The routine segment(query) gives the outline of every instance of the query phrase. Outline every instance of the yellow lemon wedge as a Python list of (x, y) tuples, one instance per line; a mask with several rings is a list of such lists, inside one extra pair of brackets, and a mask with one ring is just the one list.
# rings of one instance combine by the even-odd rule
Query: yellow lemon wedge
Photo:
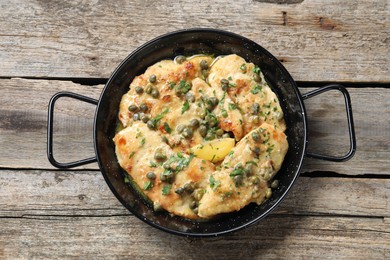
[(224, 159), (225, 157), (231, 150), (235, 145), (235, 140), (232, 138), (225, 138), (221, 139), (218, 139), (206, 142), (195, 146), (190, 149), (191, 153), (193, 153), (196, 157), (213, 162), (218, 162)]

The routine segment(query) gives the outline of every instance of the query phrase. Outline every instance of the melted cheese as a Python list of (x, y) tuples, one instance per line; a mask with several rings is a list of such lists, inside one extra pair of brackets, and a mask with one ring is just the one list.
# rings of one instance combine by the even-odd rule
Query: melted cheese
[[(284, 133), (285, 127), (282, 110), (276, 95), (271, 90), (258, 68), (236, 55), (230, 55), (214, 60), (211, 56), (197, 55), (179, 64), (171, 60), (163, 60), (149, 67), (144, 74), (137, 76), (130, 85), (130, 90), (123, 96), (120, 104), (118, 117), (124, 127), (114, 138), (118, 162), (151, 201), (173, 214), (191, 219), (210, 218), (216, 215), (239, 210), (252, 202), (260, 204), (266, 199), (271, 180), (280, 168), (288, 148), (287, 138)], [(237, 143), (220, 164), (194, 157), (190, 152), (191, 147), (200, 146), (209, 140), (216, 138), (234, 137)], [(158, 90), (158, 97), (150, 94), (151, 89)], [(223, 86), (220, 80), (229, 81), (228, 86)], [(206, 69), (200, 62), (213, 65)], [(210, 106), (210, 99), (217, 100), (215, 104)], [(196, 121), (200, 124), (190, 125), (191, 120)], [(156, 80), (149, 80), (152, 75)]]

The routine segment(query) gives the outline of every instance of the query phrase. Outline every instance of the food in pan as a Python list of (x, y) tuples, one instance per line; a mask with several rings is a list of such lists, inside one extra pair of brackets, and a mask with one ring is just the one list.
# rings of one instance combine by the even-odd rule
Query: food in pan
[(175, 215), (191, 219), (208, 219), (220, 214), (239, 210), (252, 202), (260, 204), (272, 195), (271, 187), (276, 186), (277, 181), (272, 179), (280, 168), (288, 148), (287, 138), (284, 132), (286, 127), (278, 98), (268, 85), (258, 67), (245, 61), (242, 57), (233, 54), (216, 58), (205, 55), (197, 55), (190, 57), (179, 56), (172, 60), (163, 60), (151, 66), (141, 75), (134, 78), (127, 93), (123, 95), (120, 105), (119, 117), (121, 128), (114, 137), (118, 162), (131, 179), (154, 205), (155, 210), (163, 209)]

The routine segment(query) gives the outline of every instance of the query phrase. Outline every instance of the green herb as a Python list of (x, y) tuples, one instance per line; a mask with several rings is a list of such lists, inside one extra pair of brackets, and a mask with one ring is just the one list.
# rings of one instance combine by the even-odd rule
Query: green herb
[(224, 108), (223, 110), (222, 108), (221, 113), (224, 118), (228, 117), (228, 114), (226, 110)]
[(232, 156), (234, 153), (235, 152), (231, 150), (230, 152), (229, 150), (228, 156)]
[(257, 166), (259, 165), (255, 162), (253, 161), (249, 161), (245, 163), (247, 164), (251, 164)]
[(130, 183), (130, 179), (128, 175), (127, 174), (124, 178), (124, 182), (127, 184)]
[(141, 140), (141, 145), (144, 146), (146, 139), (143, 137)]
[(274, 112), (276, 112), (278, 108), (275, 106), (273, 109)]
[(186, 100), (182, 107), (181, 114), (184, 114), (185, 111), (189, 110), (190, 106), (189, 102), (187, 101)]
[(134, 151), (130, 153), (129, 158), (129, 159), (133, 157), (135, 153)]
[(234, 83), (229, 83), (229, 87), (236, 87), (236, 84)]
[(149, 166), (154, 168), (158, 166), (157, 165), (154, 161), (150, 160), (149, 165)]
[(171, 134), (172, 130), (167, 122), (164, 122), (164, 130), (169, 134)]
[(221, 180), (215, 180), (214, 176), (212, 175), (211, 174), (209, 178), (210, 188), (214, 189), (212, 190), (215, 191), (217, 189), (221, 182), (219, 181)]
[(169, 88), (172, 90), (175, 86), (175, 83), (174, 82), (170, 82), (169, 84)]
[(228, 80), (232, 80), (232, 77), (230, 76), (229, 75)]
[(274, 146), (274, 145), (272, 145), (268, 147), (266, 151), (269, 155), (273, 150)]
[(149, 190), (153, 187), (153, 183), (150, 181), (146, 181), (148, 182), (145, 182), (143, 189), (147, 191), (148, 190)]
[(222, 97), (220, 101), (219, 102), (219, 106), (222, 108), (224, 104), (225, 100), (226, 92), (224, 92)]
[(260, 72), (260, 68), (257, 66), (256, 65), (253, 69), (253, 72), (257, 74), (261, 73)]
[(228, 109), (231, 110), (233, 110), (237, 108), (236, 106), (237, 105), (233, 103), (229, 103), (228, 105)]
[(182, 93), (186, 94), (191, 88), (191, 86), (192, 88), (191, 83), (184, 81), (186, 80), (181, 80), (179, 83), (177, 90)]
[(153, 119), (153, 120), (156, 124), (169, 112), (169, 108), (165, 108), (163, 111), (154, 118)]
[(169, 184), (167, 184), (163, 186), (162, 191), (162, 195), (168, 195), (169, 194), (171, 189), (171, 185)]
[(268, 108), (270, 108), (271, 104), (271, 102), (267, 103), (269, 104), (263, 104), (263, 107)]
[(230, 173), (229, 176), (232, 177), (239, 175), (243, 175), (244, 173), (244, 168), (241, 166), (237, 167), (236, 166), (234, 170), (232, 170), (234, 171)]
[(252, 88), (251, 93), (253, 94), (257, 94), (262, 91), (262, 86), (260, 85), (256, 85)]
[(136, 132), (136, 139), (138, 139), (142, 134), (137, 127)]

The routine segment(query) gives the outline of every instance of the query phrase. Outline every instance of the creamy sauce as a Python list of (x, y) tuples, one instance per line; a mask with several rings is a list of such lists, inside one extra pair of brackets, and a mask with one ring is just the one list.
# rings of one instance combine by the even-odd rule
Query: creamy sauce
[[(219, 56), (215, 58), (202, 54), (189, 57), (178, 56), (173, 60), (163, 60), (149, 67), (144, 74), (137, 76), (130, 85), (130, 89), (122, 98), (118, 117), (124, 129), (119, 128), (114, 140), (118, 162), (142, 191), (153, 203), (156, 210), (163, 209), (175, 215), (191, 219), (208, 219), (220, 214), (239, 210), (252, 202), (259, 204), (272, 195), (271, 184), (274, 176), (280, 168), (288, 148), (287, 138), (284, 133), (286, 127), (278, 98), (268, 85), (258, 67), (236, 55)], [(224, 158), (213, 163), (210, 155), (206, 156), (202, 150), (202, 146), (213, 140), (222, 140), (218, 147), (225, 145), (224, 140), (234, 140), (230, 138), (235, 138), (235, 145)], [(196, 146), (198, 150), (196, 158), (190, 151)], [(208, 150), (218, 154), (218, 150), (208, 146)]]

